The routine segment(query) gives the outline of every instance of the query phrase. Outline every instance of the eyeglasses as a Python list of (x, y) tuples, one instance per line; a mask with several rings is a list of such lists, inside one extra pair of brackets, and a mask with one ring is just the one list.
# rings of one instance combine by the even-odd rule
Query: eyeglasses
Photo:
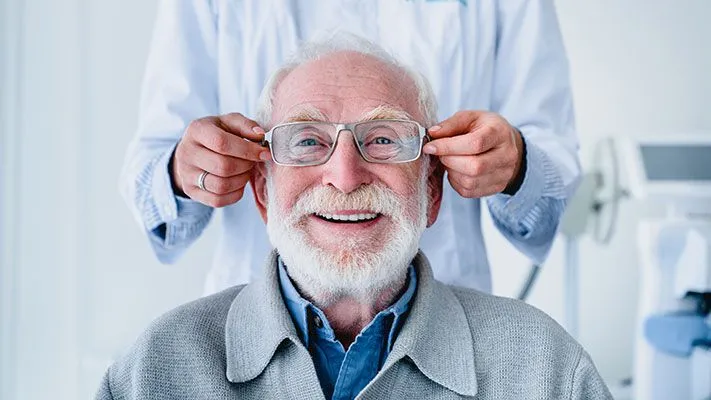
[(390, 164), (411, 162), (419, 158), (424, 142), (429, 139), (425, 128), (415, 121), (395, 119), (382, 119), (348, 124), (324, 122), (294, 122), (277, 125), (266, 133), (264, 142), (268, 143), (275, 163), (284, 166), (314, 166), (326, 163), (334, 152), (340, 133), (345, 130), (352, 133), (357, 147), (363, 159), (369, 162)]

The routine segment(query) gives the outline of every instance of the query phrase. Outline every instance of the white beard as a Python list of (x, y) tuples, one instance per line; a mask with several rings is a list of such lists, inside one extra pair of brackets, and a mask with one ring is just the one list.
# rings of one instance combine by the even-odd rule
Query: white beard
[[(318, 186), (301, 195), (290, 213), (283, 212), (283, 202), (278, 198), (271, 177), (266, 178), (269, 201), (267, 231), (272, 245), (278, 252), (288, 269), (289, 275), (304, 293), (323, 308), (342, 298), (353, 298), (362, 303), (373, 303), (383, 291), (405, 282), (407, 269), (418, 251), (420, 237), (426, 228), (428, 203), (426, 174), (422, 174), (422, 179), (418, 182), (416, 195), (409, 198), (401, 197), (383, 185), (370, 185), (364, 186), (347, 195), (329, 186)], [(344, 241), (338, 251), (325, 250), (315, 244), (304, 230), (301, 222), (315, 212), (326, 212), (340, 209), (367, 209), (380, 214), (391, 221), (392, 229), (382, 243), (374, 243), (374, 239), (366, 237), (355, 237)]]

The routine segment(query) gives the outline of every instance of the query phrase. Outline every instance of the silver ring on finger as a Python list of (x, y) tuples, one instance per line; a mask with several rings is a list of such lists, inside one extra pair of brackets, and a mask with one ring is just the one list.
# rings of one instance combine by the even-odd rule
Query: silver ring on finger
[(209, 174), (207, 171), (203, 171), (198, 177), (197, 181), (197, 185), (200, 189), (204, 191), (208, 191), (204, 185), (206, 176)]

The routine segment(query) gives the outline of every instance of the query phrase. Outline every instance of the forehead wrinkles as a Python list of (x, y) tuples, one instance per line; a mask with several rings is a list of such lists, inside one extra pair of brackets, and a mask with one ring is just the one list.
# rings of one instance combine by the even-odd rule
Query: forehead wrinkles
[(369, 97), (392, 101), (402, 99), (410, 99), (414, 93), (414, 85), (406, 79), (390, 74), (383, 74), (376, 71), (364, 70), (362, 71), (329, 71), (317, 74), (290, 74), (277, 88), (276, 97), (283, 100), (287, 96), (291, 98), (305, 94), (312, 94), (324, 96), (341, 96), (345, 98), (356, 96)]
[(375, 64), (349, 62), (347, 68), (337, 63), (332, 63), (331, 69), (320, 79), (315, 79), (311, 84), (316, 87), (320, 86), (336, 91), (340, 91), (346, 98), (352, 92), (358, 95), (375, 100), (382, 101), (392, 104), (408, 105), (408, 100), (416, 96), (414, 83), (397, 68), (383, 63)]

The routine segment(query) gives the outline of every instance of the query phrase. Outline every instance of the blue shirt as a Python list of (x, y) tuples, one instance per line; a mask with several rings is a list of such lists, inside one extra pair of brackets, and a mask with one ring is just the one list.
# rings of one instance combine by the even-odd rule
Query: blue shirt
[(217, 210), (196, 201), (174, 195), (168, 166), (174, 149), (191, 120), (236, 111), (254, 119), (258, 97), (268, 77), (304, 41), (323, 29), (340, 27), (378, 43), (406, 64), (415, 67), (429, 79), (439, 105), (438, 118), (444, 119), (463, 109), (496, 111), (522, 132), (526, 142), (526, 174), (522, 185), (514, 195), (498, 194), (482, 199), (462, 198), (446, 181), (438, 221), (423, 234), (421, 246), (433, 265), (435, 278), (443, 282), (491, 292), (490, 270), (481, 226), (482, 206), (486, 204), (496, 227), (506, 239), (535, 262), (543, 262), (550, 248), (567, 198), (573, 193), (580, 173), (568, 65), (552, 0), (403, 1), (383, 0), (362, 1), (346, 0), (324, 1), (314, 8), (311, 0), (261, 0), (257, 2), (226, 0), (159, 0), (157, 18), (141, 96), (139, 122), (135, 136), (127, 152), (122, 175), (122, 192), (161, 262), (173, 263), (196, 241), (217, 213), (219, 234), (205, 292), (210, 293), (260, 277), (263, 263), (272, 248), (248, 187), (240, 201)]
[(361, 331), (347, 351), (337, 339), (324, 313), (300, 295), (289, 277), (283, 264), (280, 259), (279, 264), (279, 276), (281, 291), (288, 309), (304, 344), (309, 350), (322, 388), (326, 398), (335, 400), (352, 399), (374, 378), (383, 365), (392, 348), (393, 344), (409, 310), (417, 285), (417, 280), (414, 266), (408, 268), (408, 284), (406, 290), (394, 304), (377, 314), (373, 320)]

